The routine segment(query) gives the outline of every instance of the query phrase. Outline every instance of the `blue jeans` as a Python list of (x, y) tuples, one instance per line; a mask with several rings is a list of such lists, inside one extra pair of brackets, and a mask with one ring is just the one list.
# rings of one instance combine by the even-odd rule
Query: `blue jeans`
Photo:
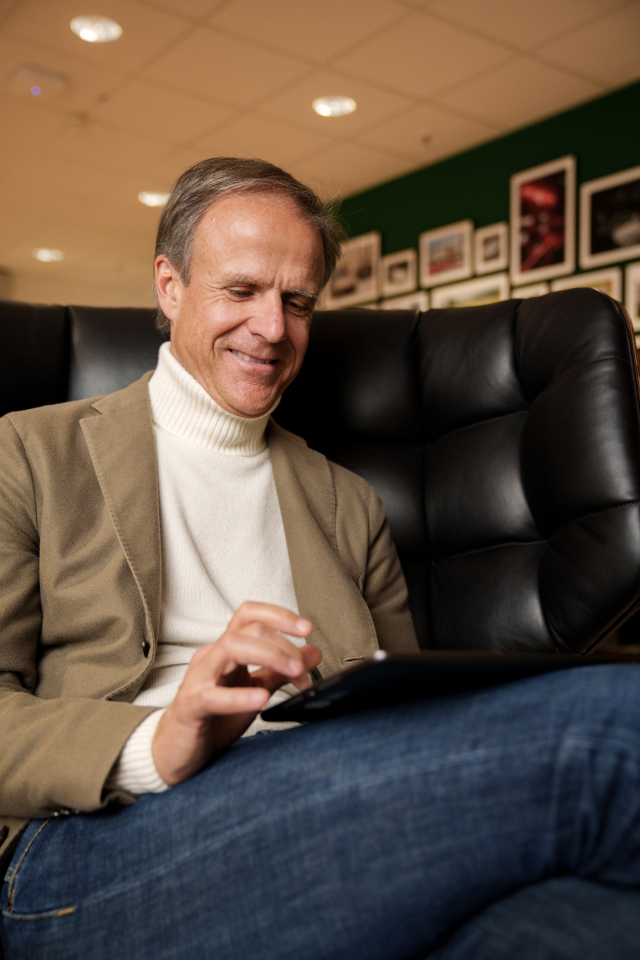
[[(587, 667), (515, 683), (503, 688), (406, 704), (238, 742), (199, 776), (161, 795), (146, 795), (132, 807), (32, 823), (23, 837), (2, 888), (2, 938), (7, 960), (333, 960), (419, 960), (431, 954), (438, 960), (532, 960), (539, 957), (620, 960), (640, 955), (640, 834), (640, 667)], [(616, 925), (627, 930), (619, 949), (589, 953), (571, 928), (572, 915), (596, 934), (608, 910), (596, 917), (600, 894), (615, 904)], [(535, 933), (550, 937), (557, 952), (540, 952)], [(517, 943), (509, 942), (503, 924), (513, 924)]]

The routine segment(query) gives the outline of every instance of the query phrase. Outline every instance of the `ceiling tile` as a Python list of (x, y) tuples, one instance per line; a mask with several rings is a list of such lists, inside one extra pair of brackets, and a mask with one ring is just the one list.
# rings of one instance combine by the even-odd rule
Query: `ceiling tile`
[(143, 189), (170, 191), (178, 177), (196, 163), (207, 158), (209, 154), (197, 146), (175, 149), (158, 156), (148, 167), (146, 171), (149, 185)]
[(598, 85), (575, 77), (525, 57), (520, 58), (438, 99), (438, 103), (499, 125), (507, 129), (525, 125), (598, 95), (602, 91)]
[(18, 6), (19, 0), (0, 0), (0, 28), (4, 21), (10, 14), (14, 12), (15, 8)]
[(504, 61), (509, 55), (505, 48), (473, 35), (464, 30), (422, 13), (415, 13), (377, 38), (361, 45), (354, 51), (336, 61), (334, 66), (381, 85), (385, 85), (419, 98), (426, 98), (450, 86)]
[(89, 43), (82, 40), (71, 31), (69, 23), (79, 13), (77, 0), (24, 0), (3, 25), (3, 31), (40, 47), (85, 60), (98, 65), (131, 73), (162, 50), (189, 27), (189, 21), (160, 10), (154, 10), (133, 0), (100, 0), (100, 15), (112, 18), (122, 26), (123, 34), (117, 41), (109, 43)]
[(204, 152), (205, 156), (231, 156), (256, 157), (285, 167), (302, 157), (331, 145), (331, 141), (325, 137), (268, 119), (246, 115), (198, 142), (197, 147)]
[[(374, 123), (396, 114), (413, 106), (412, 100), (382, 91), (374, 87), (330, 70), (319, 70), (292, 85), (280, 94), (260, 105), (260, 113), (301, 125), (321, 135), (340, 139), (351, 136)], [(334, 118), (321, 117), (312, 110), (312, 101), (318, 97), (333, 94), (345, 95), (357, 100), (357, 110), (348, 116)]]
[(153, 0), (152, 5), (170, 11), (199, 20), (204, 18), (212, 13), (219, 7), (225, 3), (225, 0)]
[[(160, 141), (138, 136), (128, 131), (119, 130), (96, 123), (91, 123), (81, 128), (69, 128), (53, 137), (47, 146), (47, 150), (53, 155), (81, 163), (89, 164), (98, 171), (102, 169), (138, 172), (142, 170), (157, 158), (159, 151), (167, 150), (167, 146)], [(95, 175), (99, 181), (99, 173)]]
[(309, 68), (301, 62), (205, 28), (198, 28), (156, 61), (145, 73), (147, 77), (195, 94), (242, 106), (248, 106), (269, 95), (306, 72)]
[(569, 35), (537, 50), (539, 55), (607, 84), (618, 85), (630, 82), (640, 77), (640, 4), (634, 2), (581, 28)]
[[(9, 96), (17, 103), (24, 104), (32, 102), (45, 109), (61, 112), (73, 109), (86, 109), (98, 95), (113, 89), (123, 80), (121, 74), (87, 62), (77, 58), (67, 57), (52, 51), (45, 51), (30, 44), (0, 34), (0, 61), (2, 72), (0, 90), (3, 96)], [(16, 96), (3, 89), (5, 80), (15, 68), (24, 65), (35, 65), (46, 71), (61, 74), (69, 78), (69, 86), (56, 97), (46, 101), (37, 101), (33, 98)]]
[(209, 103), (204, 100), (181, 94), (141, 80), (134, 80), (127, 83), (105, 102), (98, 103), (94, 109), (96, 118), (151, 136), (157, 136), (159, 131), (168, 142), (177, 144), (195, 139), (232, 117), (233, 113), (230, 109)]
[(267, 3), (263, 0), (233, 0), (211, 18), (212, 23), (244, 37), (317, 62), (321, 62), (360, 42), (374, 32), (387, 26), (400, 17), (406, 15), (406, 8), (390, 0), (351, 0), (347, 3), (342, 0), (282, 0), (278, 3)]
[(293, 165), (290, 172), (299, 179), (313, 187), (326, 199), (336, 198), (368, 187), (403, 174), (416, 165), (394, 157), (353, 144), (341, 144), (320, 153), (315, 157)]
[(428, 11), (441, 15), (446, 19), (453, 20), (486, 36), (514, 45), (523, 49), (528, 49), (560, 32), (571, 29), (593, 16), (603, 13), (617, 4), (618, 0), (529, 0), (433, 0), (425, 4)]
[(428, 106), (419, 106), (398, 117), (369, 129), (357, 139), (361, 143), (399, 153), (422, 166), (477, 144), (500, 133), (500, 128), (495, 125), (462, 118), (447, 111)]
[(21, 100), (3, 92), (0, 96), (0, 128), (3, 142), (11, 145), (11, 151), (0, 151), (0, 172), (5, 160), (15, 163), (20, 155), (28, 157), (41, 151), (44, 145), (62, 127), (65, 122), (58, 112), (51, 109), (41, 109), (46, 105), (29, 100)]

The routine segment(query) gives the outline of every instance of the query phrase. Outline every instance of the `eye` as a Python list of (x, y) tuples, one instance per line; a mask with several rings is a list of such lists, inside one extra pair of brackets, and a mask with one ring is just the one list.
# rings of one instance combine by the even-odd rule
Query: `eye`
[(313, 309), (313, 305), (305, 301), (294, 299), (284, 300), (285, 307), (289, 309), (294, 315), (303, 316), (310, 315)]
[(252, 296), (253, 291), (248, 289), (238, 288), (232, 288), (228, 290), (229, 294), (235, 298), (240, 299), (247, 299)]

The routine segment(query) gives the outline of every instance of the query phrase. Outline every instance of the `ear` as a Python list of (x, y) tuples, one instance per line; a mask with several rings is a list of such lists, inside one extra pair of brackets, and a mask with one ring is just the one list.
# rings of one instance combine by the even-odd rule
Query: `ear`
[(169, 261), (165, 255), (159, 255), (156, 259), (154, 265), (154, 281), (159, 306), (166, 317), (172, 322), (177, 319), (180, 307), (184, 285), (177, 271)]

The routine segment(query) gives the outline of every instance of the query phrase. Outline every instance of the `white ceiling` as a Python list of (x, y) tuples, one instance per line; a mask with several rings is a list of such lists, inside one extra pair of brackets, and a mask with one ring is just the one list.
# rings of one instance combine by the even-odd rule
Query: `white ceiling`
[[(330, 195), (349, 193), (397, 176), (597, 96), (640, 77), (640, 0), (98, 0), (0, 0), (0, 266), (16, 272), (53, 271), (85, 281), (147, 278), (158, 212), (144, 207), (135, 199), (140, 190), (169, 190), (174, 179), (195, 161), (211, 155), (249, 155), (271, 160)], [(27, 64), (69, 76), (68, 90), (50, 99), (18, 96), (7, 89), (6, 80), (18, 66)], [(88, 44), (69, 31), (69, 20), (83, 12), (111, 17), (124, 27), (121, 39), (111, 44)], [(347, 94), (358, 102), (357, 112), (344, 118), (321, 118), (311, 111), (311, 100), (325, 94)], [(63, 249), (66, 258), (60, 264), (37, 264), (30, 250), (45, 246)]]

